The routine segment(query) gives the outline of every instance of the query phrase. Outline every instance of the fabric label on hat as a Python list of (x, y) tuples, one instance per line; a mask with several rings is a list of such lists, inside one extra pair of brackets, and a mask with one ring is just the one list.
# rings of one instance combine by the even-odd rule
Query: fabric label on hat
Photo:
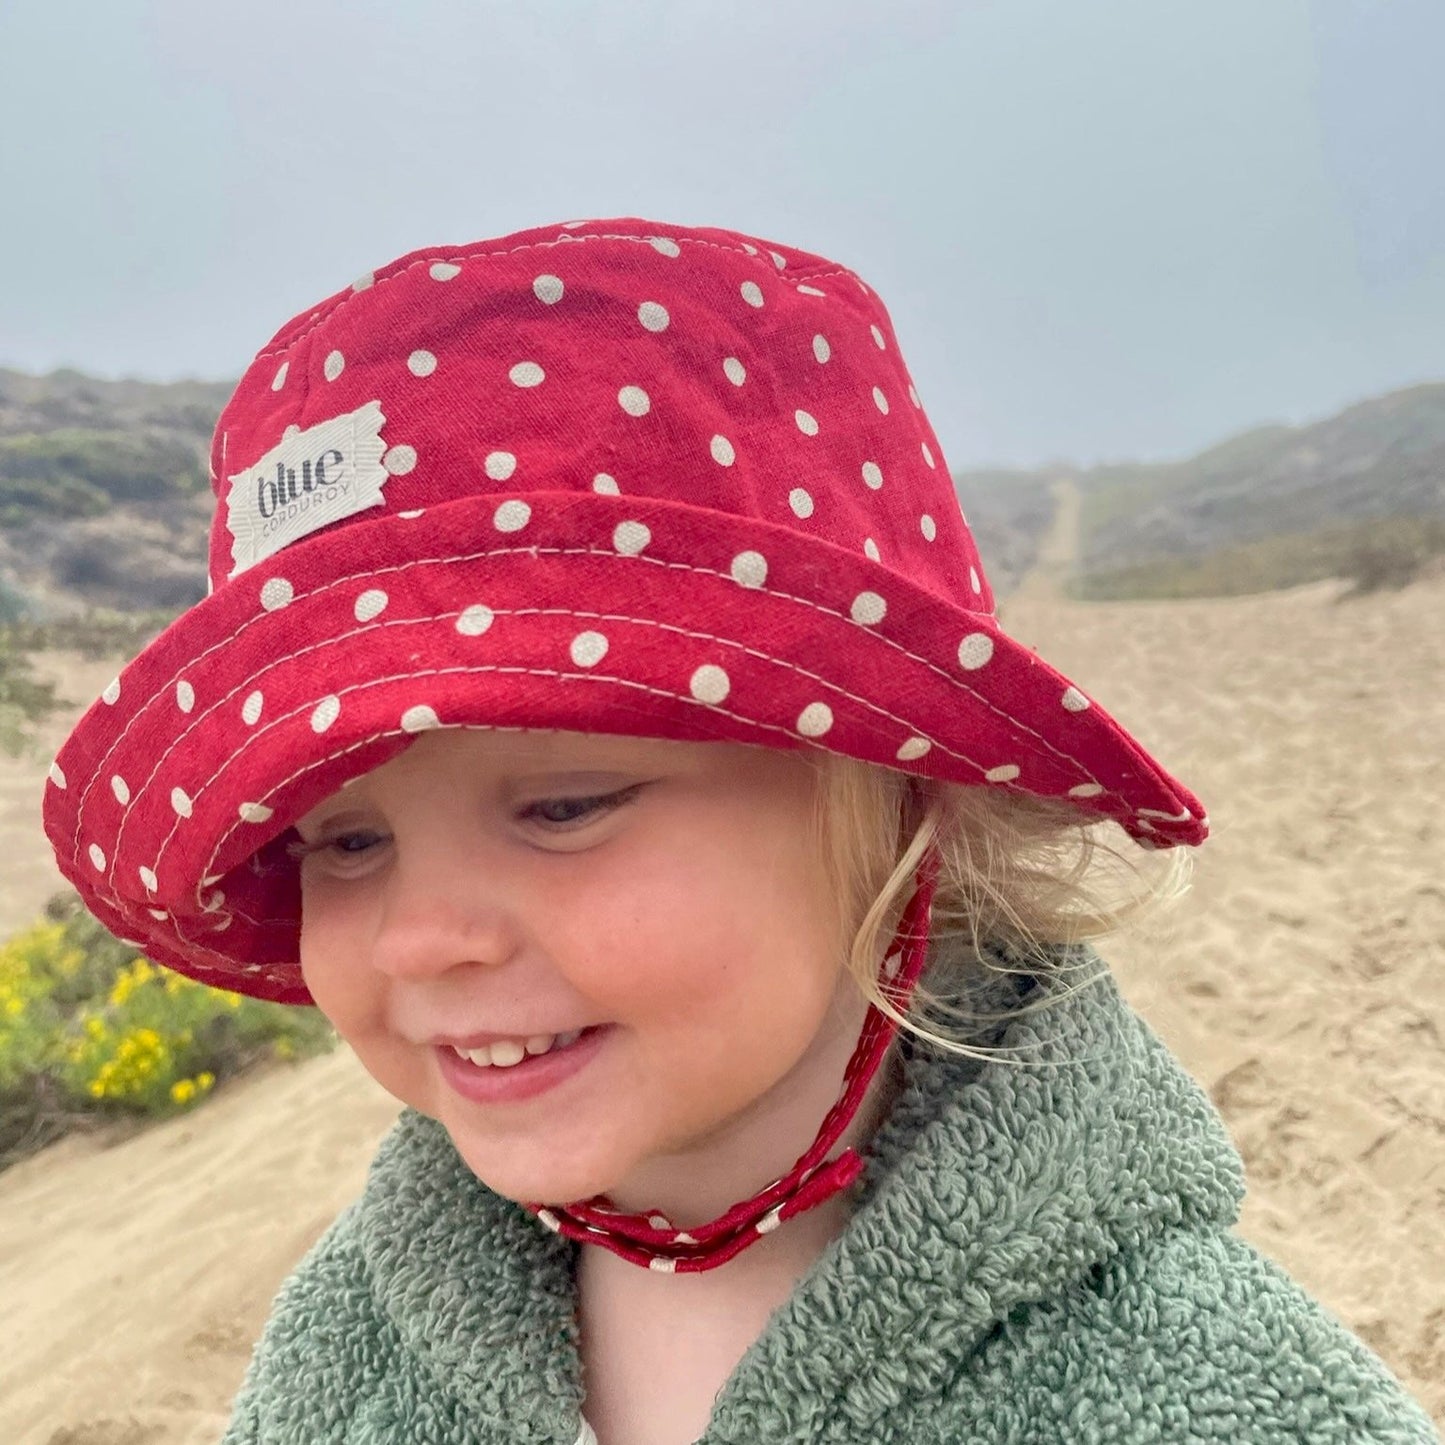
[(291, 433), (252, 466), (229, 477), (230, 489), (227, 499), (227, 525), (233, 540), (231, 578), (315, 530), (385, 502), (381, 492), (389, 474), (383, 464), (385, 446), (380, 433), (385, 420), (379, 399), (351, 412)]

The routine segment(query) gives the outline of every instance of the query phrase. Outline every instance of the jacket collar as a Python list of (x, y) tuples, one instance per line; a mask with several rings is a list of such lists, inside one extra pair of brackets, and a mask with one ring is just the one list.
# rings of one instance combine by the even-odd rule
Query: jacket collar
[[(856, 1213), (740, 1363), (718, 1401), (707, 1442), (809, 1439), (823, 1414), (845, 1413), (862, 1439), (903, 1402), (937, 1392), (992, 1327), (1018, 1306), (1056, 1294), (1118, 1254), (1170, 1226), (1224, 1226), (1235, 1221), (1243, 1191), (1241, 1163), (1207, 1097), (1125, 1002), (1106, 972), (1090, 983), (1038, 985), (997, 1039), (1006, 1057), (983, 1063), (917, 1046), (906, 1051), (904, 1088), (872, 1145)], [(496, 1440), (573, 1445), (582, 1403), (573, 1292), (574, 1247), (483, 1187), (462, 1163), (440, 1125), (408, 1110), (383, 1145), (352, 1222), (382, 1308), (413, 1353), (475, 1414), (478, 1430), (495, 1421)], [(1060, 949), (1068, 979), (1103, 968), (1092, 952)], [(1004, 975), (988, 997), (1002, 1003), (1011, 979)]]

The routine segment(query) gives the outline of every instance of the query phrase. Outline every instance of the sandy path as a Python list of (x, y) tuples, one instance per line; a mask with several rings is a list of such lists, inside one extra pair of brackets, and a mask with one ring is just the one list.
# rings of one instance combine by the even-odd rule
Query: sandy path
[[(1050, 579), (1071, 555), (1067, 507), (1037, 574), (1004, 608), (1009, 630), (1076, 677), (1206, 800), (1216, 831), (1200, 855), (1197, 882), (1167, 935), (1120, 940), (1107, 947), (1129, 994), (1217, 1099), (1246, 1157), (1251, 1183), (1244, 1231), (1368, 1340), (1445, 1421), (1445, 1080), (1440, 1043), (1445, 996), (1442, 788), (1445, 578), (1349, 605), (1334, 604), (1335, 583), (1257, 598), (1199, 602), (1083, 605), (1061, 599)], [(238, 1084), (197, 1113), (108, 1149), (74, 1139), (0, 1177), (0, 1285), (9, 1337), (0, 1358), (0, 1440), (21, 1445), (207, 1445), (215, 1440), (273, 1292), (297, 1257), (360, 1186), (370, 1153), (396, 1109), (344, 1053)]]

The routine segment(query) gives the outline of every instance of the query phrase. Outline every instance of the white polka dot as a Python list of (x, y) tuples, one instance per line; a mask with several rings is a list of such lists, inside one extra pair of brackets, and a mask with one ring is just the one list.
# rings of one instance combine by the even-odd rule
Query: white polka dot
[(886, 349), (886, 343), (883, 334), (878, 326), (874, 324), (870, 326), (870, 331), (874, 341), (880, 350)]
[(875, 461), (865, 461), (861, 469), (862, 479), (869, 488), (876, 490), (883, 486), (883, 477), (881, 469)]
[(769, 254), (775, 265), (780, 270), (785, 269), (787, 263), (785, 258), (778, 252), (770, 250)]
[(900, 761), (911, 761), (922, 757), (930, 751), (932, 745), (929, 739), (917, 736), (913, 736), (906, 740), (897, 750), (896, 759)]
[(354, 615), (359, 622), (370, 621), (384, 611), (388, 604), (388, 594), (382, 589), (368, 589), (358, 596), (354, 605)]
[(886, 613), (886, 601), (878, 594), (871, 591), (865, 591), (858, 594), (852, 602), (850, 612), (853, 621), (862, 625), (872, 625), (882, 620)]
[(1061, 702), (1064, 709), (1073, 712), (1082, 712), (1090, 707), (1089, 699), (1075, 687), (1069, 686), (1062, 696)]
[(976, 568), (971, 566), (969, 570), (970, 585), (973, 592), (977, 593), (981, 593), (982, 589), (980, 576)]
[(273, 391), (278, 391), (284, 386), (289, 368), (289, 362), (283, 362), (276, 372), (271, 383), (271, 387)]
[(665, 237), (649, 237), (649, 242), (656, 251), (665, 256), (675, 258), (680, 255), (680, 248), (675, 241)]
[(767, 1234), (777, 1229), (781, 1222), (781, 1205), (771, 1210), (754, 1226), (759, 1234)]
[(649, 395), (642, 387), (634, 385), (626, 385), (618, 393), (618, 401), (621, 408), (630, 416), (640, 417), (649, 413), (651, 404)]
[(51, 762), (48, 775), (50, 780), (54, 785), (63, 790), (67, 788), (68, 782), (65, 773), (57, 762)]
[(238, 814), (242, 821), (252, 824), (261, 824), (271, 819), (274, 810), (263, 804), (255, 802), (244, 802), (239, 805)]
[(274, 611), (284, 608), (294, 599), (294, 589), (289, 580), (279, 577), (272, 577), (265, 582), (260, 591), (260, 603), (265, 610)]
[(990, 769), (985, 775), (987, 782), (998, 783), (1012, 781), (1019, 776), (1020, 770), (1017, 765), (1009, 764)]
[(414, 509), (402, 511), (397, 514), (400, 519), (407, 520), (417, 519), (425, 514), (425, 508)]
[(812, 347), (816, 360), (820, 363), (827, 363), (831, 356), (831, 347), (826, 337), (821, 334), (815, 334), (812, 343)]
[(515, 469), (517, 460), (514, 454), (504, 451), (489, 452), (484, 461), (484, 469), (488, 477), (493, 480), (505, 480), (511, 477)]
[(570, 645), (570, 656), (576, 665), (584, 667), (594, 666), (604, 657), (608, 649), (607, 639), (600, 633), (593, 631), (586, 631), (577, 635)]
[(872, 391), (873, 400), (875, 405), (880, 412), (885, 415), (889, 413), (889, 404), (887, 399), (880, 387), (875, 386)]
[(414, 705), (403, 712), (400, 719), (400, 726), (404, 732), (415, 733), (440, 727), (440, 720), (434, 709), (427, 705)]
[(811, 296), (822, 297), (826, 296), (825, 292), (809, 285), (799, 285), (797, 289), (799, 293)]
[(169, 918), (169, 914), (166, 910), (160, 909), (148, 908), (147, 911), (150, 916), (158, 921), (163, 921)]
[(538, 300), (546, 304), (551, 305), (559, 301), (564, 293), (564, 284), (560, 278), (554, 275), (543, 273), (534, 279), (532, 288)]
[(430, 376), (437, 368), (437, 359), (435, 354), (428, 350), (420, 349), (414, 351), (409, 355), (407, 364), (410, 371), (419, 378)]
[(741, 242), (742, 249), (750, 256), (756, 256), (759, 254), (756, 247), (746, 242)]
[(788, 499), (790, 507), (797, 517), (805, 519), (811, 516), (814, 510), (814, 502), (812, 496), (806, 489), (799, 487), (791, 490)]
[(728, 380), (735, 386), (741, 386), (746, 378), (746, 369), (738, 358), (730, 356), (723, 360), (723, 369)]
[(143, 865), (138, 868), (138, 875), (143, 885), (150, 891), (155, 891), (158, 887), (158, 881), (157, 876), (151, 868)]
[(460, 272), (461, 268), (456, 264), (445, 262), (435, 262), (430, 266), (429, 271), (431, 278), (438, 281), (448, 281), (455, 278)]
[(1102, 785), (1096, 782), (1088, 782), (1071, 787), (1068, 791), (1068, 796), (1078, 798), (1086, 798), (1098, 796), (1104, 791)]
[(805, 436), (817, 436), (819, 429), (819, 425), (815, 417), (805, 410), (799, 409), (795, 411), (795, 421), (798, 428)]
[(130, 801), (130, 791), (125, 779), (117, 773), (111, 777), (110, 783), (112, 791), (117, 801), (124, 806)]
[(821, 702), (813, 702), (805, 707), (797, 720), (796, 730), (805, 737), (818, 737), (827, 733), (833, 724), (833, 715), (828, 705)]
[(640, 324), (646, 329), (652, 332), (661, 332), (667, 328), (670, 320), (669, 313), (663, 305), (652, 300), (641, 303), (637, 313)]
[(707, 663), (697, 669), (690, 680), (690, 690), (694, 698), (702, 702), (713, 705), (719, 704), (727, 697), (730, 687), (730, 680), (723, 668)]
[(491, 609), (482, 604), (472, 604), (463, 610), (456, 620), (455, 628), (458, 633), (467, 636), (478, 636), (484, 634), (493, 623), (494, 615)]
[(994, 650), (994, 641), (987, 633), (973, 633), (966, 636), (959, 645), (958, 654), (960, 665), (967, 670), (976, 670), (986, 665), (992, 657)]
[(411, 445), (401, 444), (388, 449), (382, 459), (384, 469), (391, 475), (405, 475), (413, 470), (417, 461), (417, 453)]
[(864, 539), (863, 550), (868, 558), (876, 563), (880, 560), (879, 550), (875, 541), (870, 537)]
[(513, 384), (521, 388), (530, 388), (540, 385), (546, 377), (542, 367), (534, 361), (524, 361), (516, 364), (510, 369), (508, 375)]
[(620, 490), (616, 479), (607, 473), (599, 473), (593, 479), (592, 488), (597, 494), (612, 495), (619, 495)]
[(502, 503), (494, 514), (494, 525), (497, 530), (504, 533), (516, 532), (525, 527), (530, 520), (531, 510), (530, 505), (516, 498)]
[(677, 1260), (662, 1256), (651, 1256), (648, 1261), (648, 1267), (651, 1272), (670, 1274), (675, 1273), (677, 1268)]
[(341, 375), (345, 365), (344, 355), (338, 350), (332, 350), (326, 357), (323, 366), (323, 371), (325, 378), (328, 382), (334, 381)]
[(768, 569), (766, 559), (757, 551), (745, 551), (734, 557), (730, 566), (730, 573), (734, 580), (744, 587), (757, 588), (763, 586), (766, 580)]
[(113, 705), (118, 701), (121, 694), (121, 683), (118, 677), (107, 684), (100, 695), (102, 702), (108, 705)]
[(918, 393), (914, 385), (911, 382), (908, 387), (908, 394), (912, 405), (916, 408), (921, 408), (921, 401)]
[(176, 685), (175, 691), (177, 706), (184, 713), (188, 714), (193, 710), (195, 703), (195, 694), (192, 684), (185, 680), (181, 680)]
[(740, 288), (742, 297), (747, 304), (756, 308), (760, 308), (765, 304), (762, 292), (758, 284), (750, 280), (743, 283)]
[(372, 272), (367, 272), (357, 278), (352, 284), (351, 289), (356, 292), (362, 291), (368, 289), (375, 284), (375, 274)]
[(336, 722), (341, 708), (340, 698), (333, 694), (323, 698), (313, 711), (310, 721), (311, 729), (318, 734), (324, 733)]
[(933, 454), (926, 441), (921, 444), (921, 453), (926, 463), (931, 469), (935, 467), (935, 462)]
[(710, 444), (710, 452), (715, 461), (724, 466), (730, 466), (734, 463), (736, 456), (732, 443), (725, 437), (721, 435), (714, 435)]
[(560, 1228), (560, 1222), (556, 1215), (548, 1210), (542, 1209), (537, 1212), (537, 1218), (545, 1227), (554, 1232), (558, 1232)]
[(625, 521), (618, 524), (613, 533), (613, 545), (615, 550), (622, 555), (633, 556), (640, 554), (652, 540), (650, 530), (645, 524), (635, 521)]
[(106, 866), (106, 857), (99, 845), (91, 843), (88, 850), (89, 858), (94, 868), (98, 871), (103, 871)]
[(927, 541), (931, 542), (935, 540), (937, 532), (935, 519), (929, 514), (923, 514), (920, 518), (920, 529), (923, 536)]
[(171, 805), (176, 814), (184, 819), (192, 815), (192, 800), (183, 789), (178, 786), (172, 789), (170, 796)]
[(242, 718), (246, 725), (254, 726), (261, 716), (263, 705), (263, 695), (261, 691), (255, 689), (245, 699), (242, 706)]

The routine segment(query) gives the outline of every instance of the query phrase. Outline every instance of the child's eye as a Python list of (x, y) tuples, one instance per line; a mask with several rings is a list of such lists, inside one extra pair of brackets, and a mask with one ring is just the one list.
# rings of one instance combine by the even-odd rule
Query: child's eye
[(585, 823), (612, 811), (630, 801), (640, 790), (640, 784), (613, 793), (584, 797), (545, 799), (532, 803), (522, 810), (520, 817), (542, 823), (552, 828), (564, 828), (573, 824)]
[(371, 830), (358, 830), (340, 834), (310, 843), (298, 839), (287, 845), (287, 853), (299, 862), (309, 857), (324, 856), (343, 864), (357, 859), (388, 841), (386, 836)]

